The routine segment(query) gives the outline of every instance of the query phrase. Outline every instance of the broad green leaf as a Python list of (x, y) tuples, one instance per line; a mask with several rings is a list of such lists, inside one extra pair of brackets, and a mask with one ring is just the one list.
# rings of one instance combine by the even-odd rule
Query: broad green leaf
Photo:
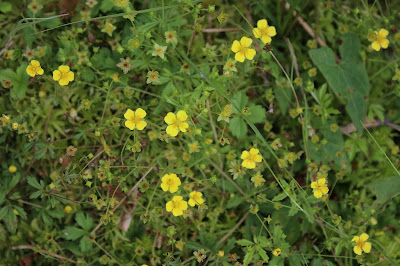
[(275, 87), (274, 89), (274, 93), (278, 102), (279, 108), (282, 113), (282, 115), (285, 115), (286, 114), (290, 104), (292, 97), (292, 90), (289, 84), (288, 85), (283, 87), (284, 88), (279, 87)]
[(248, 265), (251, 261), (253, 257), (254, 251), (254, 249), (253, 249), (245, 255), (243, 262), (244, 265)]
[(392, 176), (392, 177), (375, 181), (370, 185), (375, 189), (377, 196), (377, 202), (382, 204), (389, 200), (390, 199), (400, 194), (400, 176)]
[(250, 246), (254, 244), (254, 243), (248, 240), (244, 239), (241, 239), (235, 242), (238, 242), (236, 243), (242, 246)]
[[(246, 96), (245, 92), (242, 91), (237, 93), (232, 96), (231, 101), (233, 104), (233, 109), (236, 113), (240, 113), (242, 110), (246, 105), (248, 101), (248, 97)], [(238, 111), (235, 107), (236, 105), (239, 109)]]
[(247, 133), (248, 131), (246, 123), (241, 119), (242, 118), (237, 116), (230, 120), (229, 127), (229, 129), (235, 137), (240, 138), (244, 137)]
[(346, 104), (346, 110), (351, 119), (358, 130), (363, 130), (360, 121), (364, 121), (364, 117), (367, 106), (367, 100), (369, 93), (369, 81), (365, 66), (359, 54), (360, 52), (360, 42), (358, 36), (353, 33), (346, 33), (343, 38), (343, 44), (340, 48), (340, 52), (342, 59), (339, 65), (336, 63), (334, 53), (330, 48), (324, 47), (317, 49), (313, 49), (309, 51), (310, 56), (312, 60), (317, 66), (338, 98)]
[(76, 222), (84, 229), (87, 231), (89, 231), (93, 226), (93, 219), (90, 215), (86, 215), (82, 212), (78, 212), (75, 217)]
[(63, 231), (62, 233), (63, 237), (67, 240), (75, 240), (86, 234), (88, 234), (86, 231), (75, 227), (67, 226)]
[(248, 118), (247, 119), (253, 123), (259, 123), (264, 121), (266, 117), (266, 112), (264, 108), (260, 105), (249, 104), (250, 111), (250, 115), (246, 117)]
[(0, 4), (0, 12), (5, 13), (10, 12), (12, 9), (12, 4), (11, 4), (7, 2), (3, 2), (1, 3)]

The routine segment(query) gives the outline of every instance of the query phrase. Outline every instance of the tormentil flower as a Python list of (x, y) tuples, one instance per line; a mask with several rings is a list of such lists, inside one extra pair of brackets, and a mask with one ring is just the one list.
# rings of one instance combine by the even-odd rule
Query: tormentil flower
[(257, 172), (256, 175), (251, 178), (251, 181), (254, 183), (255, 187), (259, 187), (263, 186), (263, 183), (266, 182), (264, 178), (263, 177), (260, 172)]
[(176, 116), (174, 113), (170, 112), (164, 117), (164, 120), (168, 125), (166, 129), (167, 134), (174, 137), (177, 136), (179, 131), (184, 132), (186, 132), (188, 127), (189, 127), (188, 123), (186, 121), (188, 117), (185, 111), (181, 110), (179, 111), (178, 111)]
[(147, 78), (146, 83), (148, 84), (153, 83), (158, 84), (156, 83), (160, 83), (159, 74), (159, 72), (157, 71), (148, 71), (147, 76)]
[(368, 37), (370, 41), (373, 41), (371, 45), (372, 48), (376, 51), (380, 51), (381, 48), (385, 49), (388, 48), (389, 42), (390, 41), (386, 38), (389, 33), (388, 31), (384, 29), (380, 29), (379, 33), (376, 31), (373, 32), (373, 37)]
[(363, 250), (366, 253), (370, 253), (371, 249), (371, 243), (366, 241), (369, 237), (369, 235), (365, 233), (364, 233), (359, 236), (354, 236), (352, 240), (352, 241), (356, 242), (356, 246), (354, 246), (354, 251), (357, 255), (361, 255)]
[(314, 194), (315, 198), (320, 198), (324, 195), (325, 195), (329, 192), (329, 188), (327, 187), (326, 180), (325, 178), (321, 178), (316, 181), (311, 183), (311, 188), (315, 189), (314, 190)]
[(167, 49), (167, 46), (161, 46), (156, 43), (154, 45), (154, 50), (152, 54), (152, 56), (158, 56), (163, 59), (164, 59), (164, 54)]
[(239, 44), (239, 41), (235, 40), (232, 45), (231, 49), (235, 54), (235, 60), (239, 61), (240, 62), (244, 62), (245, 58), (249, 59), (247, 60), (252, 60), (257, 52), (253, 49), (249, 48), (250, 47), (252, 43), (252, 39), (246, 37), (242, 37)]
[(189, 195), (190, 199), (189, 198), (188, 204), (193, 207), (196, 205), (200, 205), (204, 203), (204, 199), (202, 198), (203, 194), (200, 192), (196, 191), (192, 191)]
[(183, 215), (183, 211), (187, 209), (188, 207), (188, 205), (186, 201), (184, 201), (182, 196), (174, 196), (171, 201), (167, 202), (166, 206), (166, 210), (169, 212), (173, 211), (172, 212), (172, 214), (175, 216), (179, 216)]
[(271, 43), (272, 39), (271, 37), (272, 37), (276, 35), (276, 30), (274, 26), (269, 26), (267, 21), (266, 19), (262, 19), (257, 22), (257, 28), (255, 28), (253, 29), (253, 33), (255, 37), (261, 39), (263, 43), (267, 44)]
[(101, 32), (105, 32), (106, 33), (111, 37), (113, 32), (116, 28), (112, 23), (108, 22), (106, 22), (106, 23), (102, 30), (101, 31)]
[(176, 31), (168, 31), (164, 33), (166, 34), (165, 35), (166, 43), (171, 43), (176, 44), (178, 42), (177, 35)]
[(40, 65), (40, 62), (36, 60), (32, 60), (28, 66), (27, 65), (26, 71), (29, 76), (34, 77), (37, 75), (42, 75), (44, 72)]
[(241, 158), (243, 161), (241, 165), (246, 168), (250, 169), (254, 169), (256, 166), (256, 162), (258, 163), (262, 161), (262, 157), (259, 153), (259, 150), (254, 148), (251, 148), (250, 151), (243, 151), (241, 157)]
[(68, 83), (74, 80), (74, 74), (71, 70), (70, 72), (70, 67), (66, 65), (62, 65), (60, 66), (59, 66), (58, 70), (54, 70), (53, 73), (53, 78), (55, 81), (59, 81), (59, 83), (62, 87), (63, 86), (70, 84)]
[(279, 256), (280, 255), (282, 250), (280, 249), (282, 248), (278, 248), (276, 249), (272, 252), (274, 256)]
[(146, 112), (141, 108), (139, 108), (134, 111), (130, 109), (129, 109), (125, 112), (124, 116), (127, 121), (125, 121), (125, 125), (128, 129), (133, 130), (136, 128), (139, 130), (143, 130), (146, 127), (147, 123), (142, 119), (146, 116)]
[(68, 214), (69, 213), (71, 213), (72, 209), (72, 207), (68, 205), (66, 207), (65, 205), (64, 212)]
[(118, 67), (122, 69), (124, 74), (127, 74), (133, 67), (133, 65), (130, 58), (128, 56), (126, 59), (122, 58), (120, 58), (121, 62), (116, 65)]
[(167, 192), (169, 189), (170, 193), (175, 193), (178, 189), (178, 188), (181, 184), (181, 182), (179, 178), (176, 174), (172, 173), (170, 174), (166, 174), (162, 177), (161, 181), (162, 181), (161, 187), (163, 191)]
[(16, 166), (12, 165), (10, 165), (9, 168), (9, 172), (12, 173), (16, 172), (17, 170)]

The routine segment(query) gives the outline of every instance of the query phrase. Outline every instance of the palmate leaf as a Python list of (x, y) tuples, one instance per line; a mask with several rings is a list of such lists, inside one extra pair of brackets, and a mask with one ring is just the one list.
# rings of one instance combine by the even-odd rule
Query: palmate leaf
[(364, 121), (364, 117), (367, 106), (367, 100), (369, 93), (369, 81), (365, 66), (359, 54), (360, 50), (360, 42), (358, 36), (353, 33), (347, 33), (343, 38), (343, 45), (339, 48), (342, 59), (339, 65), (336, 63), (334, 53), (330, 48), (325, 47), (310, 50), (309, 54), (313, 62), (318, 67), (337, 97), (343, 101), (346, 105), (346, 111), (359, 132), (362, 128), (360, 121)]

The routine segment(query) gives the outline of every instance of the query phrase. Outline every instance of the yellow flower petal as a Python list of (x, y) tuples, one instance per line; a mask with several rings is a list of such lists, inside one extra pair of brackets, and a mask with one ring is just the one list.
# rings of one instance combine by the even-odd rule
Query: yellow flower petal
[(135, 122), (131, 120), (127, 120), (126, 122), (125, 120), (125, 125), (128, 129), (133, 130), (135, 129)]
[(326, 180), (325, 178), (320, 178), (320, 180), (319, 178), (317, 182), (319, 186), (321, 186), (325, 184)]
[(30, 63), (31, 65), (35, 67), (39, 67), (40, 65), (40, 63), (36, 60), (32, 60)]
[(361, 242), (365, 242), (369, 237), (369, 235), (365, 233), (364, 233), (360, 235), (360, 240)]
[(125, 119), (130, 120), (134, 120), (135, 116), (134, 112), (130, 109), (128, 109), (125, 113), (124, 115)]
[(181, 201), (180, 203), (180, 207), (182, 210), (186, 210), (188, 207), (188, 205), (186, 201)]
[(317, 182), (312, 182), (311, 184), (311, 188), (315, 189), (319, 187), (318, 186)]
[(168, 201), (170, 202), (167, 202), (166, 206), (166, 210), (169, 212), (171, 212), (174, 206), (172, 202), (173, 201)]
[(249, 157), (249, 152), (247, 151), (243, 151), (241, 155), (241, 159), (245, 160), (246, 159)]
[(257, 25), (258, 28), (262, 30), (266, 29), (268, 27), (268, 23), (266, 19), (261, 19), (263, 20), (258, 20)]
[(137, 122), (136, 126), (138, 130), (142, 130), (147, 126), (147, 122), (146, 122), (142, 120), (138, 122)]
[(251, 148), (249, 152), (251, 156), (252, 155), (253, 156), (259, 154), (259, 149)]
[(359, 255), (363, 254), (362, 253), (360, 246), (356, 245), (358, 246), (354, 246), (354, 250), (353, 248), (355, 254)]
[(44, 71), (41, 67), (38, 67), (37, 70), (37, 74), (39, 75), (43, 75)]
[(70, 68), (70, 67), (66, 65), (62, 65), (60, 66), (59, 66), (58, 70), (63, 73), (65, 73), (69, 72)]
[(183, 213), (182, 209), (176, 208), (174, 208), (173, 211), (173, 215), (175, 216), (179, 216), (183, 215)]
[(182, 123), (180, 124), (179, 125), (179, 130), (183, 132), (186, 132), (188, 127), (190, 126), (186, 123)]
[(169, 186), (170, 192), (170, 193), (174, 193), (178, 191), (178, 185), (176, 184), (171, 185)]
[(379, 51), (381, 48), (380, 43), (379, 45), (379, 41), (374, 41), (371, 46), (372, 46), (372, 47), (375, 51)]
[(244, 47), (249, 47), (252, 43), (252, 39), (251, 39), (247, 37), (242, 37), (240, 41), (240, 42), (243, 48)]
[(59, 80), (59, 84), (62, 86), (64, 86), (68, 85), (69, 81), (67, 78), (64, 77)]
[(389, 45), (389, 40), (387, 39), (382, 39), (380, 42), (380, 44), (383, 49), (387, 49)]
[(271, 26), (267, 28), (266, 33), (271, 37), (275, 36), (276, 34), (276, 28), (273, 26)]
[(195, 203), (194, 199), (190, 198), (188, 202), (188, 204), (192, 207), (196, 206), (195, 205)]
[(320, 188), (322, 193), (325, 194), (327, 194), (329, 192), (329, 188), (327, 187), (322, 187)]
[(34, 77), (36, 74), (36, 72), (34, 71), (32, 66), (30, 65), (28, 65), (26, 69), (26, 71), (29, 76)]
[(178, 131), (178, 126), (176, 125), (169, 125), (166, 129), (167, 134), (169, 134), (169, 135), (174, 137), (178, 135), (179, 129)]
[(321, 198), (322, 197), (322, 193), (320, 189), (318, 189), (314, 191), (314, 194), (315, 198)]
[(261, 36), (261, 32), (259, 28), (254, 28), (253, 30), (253, 34), (256, 38), (260, 38)]
[(174, 113), (170, 112), (164, 117), (164, 121), (168, 124), (174, 124), (176, 121), (176, 117)]
[(135, 112), (135, 117), (138, 118), (143, 118), (147, 115), (145, 111), (141, 108), (138, 108)]
[(253, 49), (247, 49), (245, 52), (245, 56), (248, 60), (252, 60), (254, 57), (256, 53), (257, 52)]
[(262, 39), (261, 37), (262, 42), (266, 44), (270, 44), (272, 40), (271, 37), (266, 34), (262, 35)]
[(382, 38), (386, 37), (389, 33), (386, 29), (381, 29), (379, 32), (378, 37)]
[(71, 72), (67, 72), (65, 75), (66, 79), (69, 81), (73, 81), (74, 79), (74, 73), (70, 71)]
[(232, 45), (231, 50), (235, 53), (237, 53), (242, 47), (240, 43), (236, 40), (235, 40)]
[(235, 54), (235, 60), (239, 62), (244, 62), (245, 58), (245, 56), (243, 52), (239, 52)]
[(362, 250), (366, 253), (370, 253), (371, 249), (371, 244), (370, 242), (366, 242), (362, 244)]
[(61, 76), (61, 72), (58, 70), (54, 70), (53, 73), (53, 80), (57, 81), (60, 80)]
[(162, 183), (161, 186), (161, 187), (164, 192), (168, 191), (169, 187), (166, 183)]
[(351, 241), (351, 242), (355, 241), (357, 243), (359, 240), (359, 236), (354, 236), (352, 240)]
[(254, 156), (254, 161), (257, 162), (261, 162), (262, 160), (262, 156), (261, 155), (258, 155)]
[(162, 178), (161, 180), (164, 184), (165, 183), (169, 180), (170, 175), (169, 177), (169, 174), (165, 174)]
[(185, 111), (181, 110), (179, 111), (178, 111), (177, 115), (177, 119), (182, 122), (187, 120), (188, 117)]

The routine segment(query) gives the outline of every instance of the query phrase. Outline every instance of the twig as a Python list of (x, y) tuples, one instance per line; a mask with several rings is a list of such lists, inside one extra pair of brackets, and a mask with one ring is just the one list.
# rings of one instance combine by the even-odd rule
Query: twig
[(213, 162), (209, 159), (208, 160), (212, 166), (222, 174), (229, 182), (233, 184), (238, 191), (244, 196), (246, 196), (246, 194), (232, 179), (220, 168)]
[[(125, 197), (118, 203), (112, 211), (114, 213), (117, 208), (128, 198), (139, 185), (143, 180), (151, 171), (155, 166), (155, 163), (141, 178), (129, 191)], [(91, 234), (95, 233), (103, 224), (103, 223), (101, 220), (100, 222), (91, 232)]]
[[(67, 261), (71, 263), (77, 264), (78, 262), (74, 260), (68, 258), (57, 254), (54, 254), (43, 249), (40, 249), (39, 252), (40, 253), (48, 255), (61, 260)], [(35, 247), (31, 245), (21, 245), (19, 246), (12, 246), (11, 249), (14, 250), (21, 250), (26, 249), (35, 250)]]
[[(369, 120), (364, 123), (364, 126), (367, 128), (373, 128), (381, 126), (388, 126), (395, 130), (400, 131), (400, 125), (395, 124), (391, 123), (391, 121), (387, 119), (386, 118), (383, 122), (379, 119), (375, 119), (373, 120)], [(340, 130), (342, 133), (347, 135), (357, 131), (357, 130), (354, 124), (352, 123), (349, 124), (344, 126), (340, 126)]]
[(236, 31), (240, 31), (240, 29), (238, 28), (211, 28), (207, 29), (203, 29), (202, 32), (209, 33), (214, 33), (227, 32)]
[(239, 221), (221, 240), (219, 240), (218, 243), (222, 243), (226, 241), (232, 233), (236, 231), (239, 226), (244, 222), (249, 214), (249, 212), (247, 212)]

